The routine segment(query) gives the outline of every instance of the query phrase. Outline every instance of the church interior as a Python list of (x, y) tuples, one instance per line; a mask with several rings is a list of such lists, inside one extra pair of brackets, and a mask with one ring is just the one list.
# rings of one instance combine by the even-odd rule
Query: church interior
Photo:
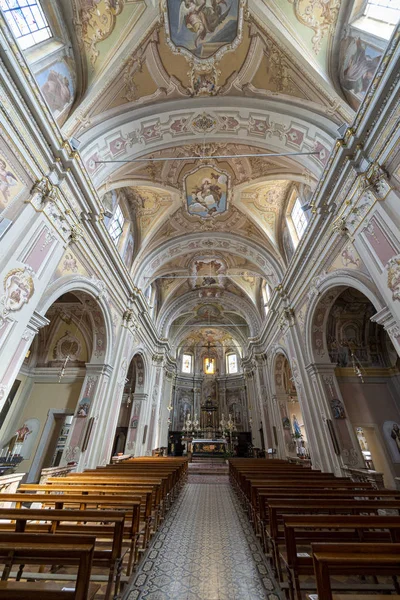
[(400, 599), (400, 18), (400, 0), (0, 0), (0, 569), (0, 600), (361, 600)]

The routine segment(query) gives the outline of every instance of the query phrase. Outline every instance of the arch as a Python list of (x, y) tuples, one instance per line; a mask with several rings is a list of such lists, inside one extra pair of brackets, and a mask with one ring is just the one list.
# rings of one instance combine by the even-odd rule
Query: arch
[[(279, 429), (281, 440), (288, 453), (303, 457), (307, 457), (309, 453), (308, 449), (309, 441), (305, 424), (304, 413), (307, 412), (302, 395), (302, 383), (299, 377), (298, 365), (295, 358), (290, 359), (287, 350), (281, 346), (275, 348), (272, 359), (271, 374), (272, 390), (276, 399), (277, 409), (276, 413), (279, 419)], [(285, 371), (288, 366), (291, 375), (285, 385)], [(277, 362), (281, 359), (280, 363)]]
[[(293, 151), (293, 145), (287, 133), (297, 131), (302, 140), (298, 145), (298, 150), (313, 150), (318, 146), (319, 154), (312, 156), (298, 156), (298, 162), (317, 176), (321, 173), (337, 135), (337, 124), (328, 117), (316, 114), (304, 106), (296, 108), (285, 106), (286, 113), (282, 109), (282, 103), (272, 98), (264, 99), (248, 98), (226, 98), (222, 107), (219, 98), (192, 98), (189, 110), (185, 99), (153, 104), (149, 107), (131, 109), (124, 114), (104, 119), (82, 132), (81, 136), (83, 160), (96, 185), (100, 185), (116, 171), (119, 163), (100, 164), (99, 160), (112, 160), (113, 156), (110, 144), (119, 141), (118, 160), (127, 160), (140, 157), (151, 152), (192, 143), (205, 133), (197, 123), (196, 118), (206, 112), (215, 120), (208, 132), (213, 134), (214, 140), (222, 143), (237, 142), (239, 130), (241, 142), (268, 151), (277, 153)], [(227, 115), (235, 119), (236, 125), (228, 129), (225, 122)], [(277, 127), (285, 135), (274, 135)], [(173, 126), (179, 121), (185, 123), (184, 127)]]
[(271, 280), (273, 285), (277, 285), (283, 276), (283, 268), (275, 257), (255, 242), (235, 234), (216, 232), (209, 232), (206, 240), (203, 233), (198, 233), (187, 236), (180, 236), (164, 243), (154, 250), (153, 249), (143, 261), (135, 260), (139, 267), (133, 277), (137, 287), (145, 288), (145, 279), (152, 276), (155, 270), (166, 264), (173, 258), (177, 258), (192, 252), (199, 252), (211, 249), (216, 252), (230, 252), (255, 263), (266, 278)]
[[(135, 347), (131, 353), (131, 357), (127, 365), (127, 374), (131, 364), (136, 358), (141, 358), (143, 365), (143, 381), (140, 385), (142, 393), (148, 393), (149, 384), (150, 366), (148, 357), (145, 350), (142, 345), (138, 345), (140, 346)], [(147, 392), (145, 391), (147, 388)]]
[[(247, 300), (240, 298), (234, 294), (225, 291), (223, 298), (224, 308), (228, 308), (240, 314), (247, 323), (248, 323), (251, 335), (255, 337), (257, 329), (261, 326), (261, 320), (254, 306)], [(157, 323), (161, 337), (167, 337), (169, 326), (180, 314), (183, 307), (188, 308), (199, 303), (199, 298), (193, 296), (193, 291), (191, 291), (172, 302), (167, 309), (162, 311), (158, 318)], [(216, 299), (211, 299), (209, 303), (212, 303)], [(234, 329), (234, 324), (231, 325)]]
[[(98, 347), (97, 359), (93, 362), (103, 362), (109, 365), (112, 361), (113, 331), (112, 316), (109, 305), (106, 300), (107, 296), (105, 289), (105, 285), (102, 281), (83, 277), (78, 278), (73, 275), (58, 279), (47, 287), (38, 305), (37, 311), (44, 317), (48, 310), (57, 299), (64, 294), (68, 293), (81, 292), (87, 293), (99, 305), (100, 313), (97, 317), (100, 321), (94, 321), (96, 315), (91, 314), (92, 319), (96, 333), (96, 338), (94, 348)], [(101, 328), (104, 328), (104, 333), (101, 332)]]
[(326, 341), (326, 337), (324, 333), (326, 322), (331, 307), (337, 298), (344, 289), (348, 287), (353, 288), (364, 294), (371, 302), (378, 312), (386, 305), (376, 287), (368, 276), (360, 272), (344, 272), (339, 270), (334, 273), (325, 275), (320, 281), (314, 278), (312, 287), (310, 293), (312, 296), (308, 309), (305, 321), (305, 340), (306, 354), (309, 362), (322, 363), (329, 359)]

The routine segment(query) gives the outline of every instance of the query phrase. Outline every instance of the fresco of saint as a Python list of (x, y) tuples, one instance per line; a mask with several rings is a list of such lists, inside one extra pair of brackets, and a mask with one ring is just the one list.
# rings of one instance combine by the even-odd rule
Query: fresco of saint
[(238, 34), (239, 8), (239, 0), (167, 0), (168, 21), (167, 26), (167, 32), (173, 44), (177, 47), (183, 48), (197, 57), (206, 59), (212, 56), (223, 46), (233, 43)]
[(228, 179), (227, 175), (211, 167), (205, 166), (197, 169), (186, 177), (185, 182), (185, 188), (188, 212), (193, 215), (197, 215), (203, 217), (209, 217), (226, 211), (227, 207)]

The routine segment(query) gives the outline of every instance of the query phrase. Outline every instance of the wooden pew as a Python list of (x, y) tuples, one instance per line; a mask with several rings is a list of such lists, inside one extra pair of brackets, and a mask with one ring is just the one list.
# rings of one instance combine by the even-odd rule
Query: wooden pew
[[(30, 533), (45, 533), (80, 536), (95, 536), (96, 542), (92, 565), (100, 567), (108, 571), (108, 578), (105, 599), (110, 598), (113, 587), (115, 596), (119, 591), (123, 554), (122, 546), (124, 533), (125, 515), (117, 511), (85, 511), (83, 525), (82, 520), (82, 512), (74, 510), (22, 509), (0, 509), (0, 531), (2, 536), (3, 532)], [(107, 548), (100, 549), (107, 540)]]
[(358, 491), (361, 496), (361, 490), (373, 490), (371, 484), (360, 484), (349, 481), (351, 480), (331, 479), (327, 480), (318, 478), (307, 481), (307, 479), (283, 480), (273, 480), (261, 482), (249, 480), (250, 487), (248, 493), (248, 513), (251, 519), (253, 526), (257, 534), (257, 523), (261, 510), (259, 502), (259, 497), (262, 492), (271, 491), (281, 491), (284, 496), (286, 491), (292, 492), (295, 487), (299, 492), (303, 491), (307, 491), (311, 489), (323, 491), (328, 490), (345, 490)]
[[(400, 517), (364, 515), (340, 515), (336, 516), (324, 515), (314, 515), (310, 516), (300, 515), (292, 516), (284, 515), (284, 526), (285, 544), (279, 547), (279, 557), (285, 566), (287, 577), (287, 583), (291, 598), (296, 591), (296, 598), (301, 599), (301, 591), (314, 589), (314, 585), (307, 579), (314, 573), (311, 551), (312, 543), (323, 542), (347, 543), (364, 542), (374, 546), (380, 543), (400, 543)], [(300, 576), (307, 576), (306, 582), (302, 584), (300, 580)]]
[[(39, 586), (35, 583), (27, 583), (18, 581), (23, 577), (23, 572), (27, 564), (54, 566), (62, 564), (77, 567), (77, 573), (74, 596), (66, 596), (63, 591), (58, 592), (60, 600), (65, 597), (74, 598), (74, 600), (87, 600), (89, 593), (93, 596), (93, 592), (98, 590), (100, 586), (89, 588), (90, 576), (95, 544), (95, 537), (83, 536), (78, 539), (70, 536), (55, 536), (48, 534), (2, 533), (0, 541), (0, 561), (5, 565), (1, 579), (0, 598), (8, 599), (12, 595), (20, 600), (24, 597), (30, 600), (41, 600), (44, 596), (43, 591), (43, 585)], [(17, 573), (15, 582), (8, 582), (13, 565), (20, 565)], [(28, 572), (24, 577), (27, 578), (32, 574)], [(51, 590), (51, 583), (46, 589)]]
[[(313, 552), (314, 569), (317, 583), (317, 591), (319, 600), (334, 600), (335, 596), (332, 595), (331, 582), (331, 575), (359, 575), (366, 576), (370, 575), (374, 577), (381, 576), (392, 576), (394, 581), (394, 589), (399, 595), (400, 589), (397, 578), (400, 572), (400, 544), (377, 544), (372, 547), (368, 544), (313, 544), (312, 548)], [(376, 591), (381, 591), (378, 583)], [(347, 599), (352, 596), (343, 596)], [(375, 600), (376, 596), (370, 598)], [(395, 596), (384, 596), (391, 598)]]
[(377, 514), (378, 509), (400, 510), (400, 500), (351, 500), (347, 499), (341, 500), (307, 500), (307, 504), (301, 505), (297, 499), (292, 500), (278, 501), (272, 501), (268, 503), (268, 524), (266, 528), (266, 536), (270, 543), (274, 566), (279, 577), (281, 578), (279, 554), (278, 545), (284, 542), (283, 515), (298, 514), (306, 515), (311, 513), (328, 514), (352, 514), (356, 515), (362, 513)]
[[(22, 508), (22, 504), (31, 503), (39, 503), (43, 506), (50, 507), (57, 509), (62, 509), (67, 506), (73, 506), (82, 511), (99, 509), (99, 518), (101, 515), (101, 511), (110, 509), (119, 510), (124, 512), (126, 521), (126, 526), (124, 529), (124, 536), (128, 541), (129, 545), (128, 574), (129, 575), (138, 552), (137, 545), (138, 537), (141, 533), (139, 528), (140, 524), (140, 501), (136, 500), (132, 500), (130, 496), (99, 496), (60, 494), (36, 494), (19, 493), (14, 494), (1, 494), (1, 501), (15, 503), (15, 508)], [(147, 532), (142, 530), (143, 544), (145, 544), (147, 539)], [(144, 524), (145, 529), (148, 524)]]
[(308, 500), (323, 500), (368, 499), (372, 500), (385, 499), (400, 499), (400, 491), (392, 490), (371, 490), (373, 489), (362, 490), (349, 488), (343, 489), (324, 489), (312, 487), (305, 490), (272, 488), (267, 489), (263, 488), (257, 489), (258, 497), (256, 517), (259, 522), (257, 528), (260, 533), (261, 540), (264, 551), (267, 549), (266, 544), (265, 532), (268, 521), (268, 501), (283, 502), (287, 500), (296, 500), (306, 504)]

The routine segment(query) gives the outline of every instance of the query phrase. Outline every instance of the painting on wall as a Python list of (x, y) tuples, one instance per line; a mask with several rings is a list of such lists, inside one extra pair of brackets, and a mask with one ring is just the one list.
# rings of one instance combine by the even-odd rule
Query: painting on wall
[(389, 447), (391, 456), (394, 463), (400, 463), (400, 423), (393, 421), (386, 421), (383, 425), (383, 431), (385, 440), (388, 447)]
[(60, 117), (72, 103), (74, 98), (75, 85), (70, 71), (65, 61), (61, 61), (53, 64), (35, 76), (36, 77), (42, 93), (49, 107), (55, 118)]
[(132, 260), (134, 248), (134, 238), (132, 232), (129, 235), (126, 245), (124, 253), (124, 259), (123, 257), (124, 262), (128, 269), (130, 268)]
[(2, 151), (0, 145), (0, 210), (2, 210), (8, 206), (13, 200), (17, 198), (25, 186), (20, 180), (16, 172)]
[(205, 218), (209, 218), (225, 212), (227, 208), (228, 197), (230, 189), (230, 180), (228, 174), (210, 165), (204, 165), (189, 172), (184, 178), (184, 187), (188, 212), (192, 215), (196, 215)]
[(208, 59), (216, 54), (219, 58), (222, 53), (236, 46), (240, 41), (243, 16), (243, 9), (239, 0), (167, 0), (166, 7), (165, 23), (168, 42), (176, 49), (190, 57), (194, 56), (198, 59)]
[(341, 86), (348, 92), (354, 108), (358, 107), (366, 92), (373, 78), (381, 58), (382, 52), (358, 38), (350, 36), (343, 39), (341, 43), (340, 58), (341, 69), (340, 74)]
[(75, 416), (81, 418), (87, 417), (90, 409), (90, 405), (91, 401), (90, 398), (84, 397), (80, 400), (77, 411)]

